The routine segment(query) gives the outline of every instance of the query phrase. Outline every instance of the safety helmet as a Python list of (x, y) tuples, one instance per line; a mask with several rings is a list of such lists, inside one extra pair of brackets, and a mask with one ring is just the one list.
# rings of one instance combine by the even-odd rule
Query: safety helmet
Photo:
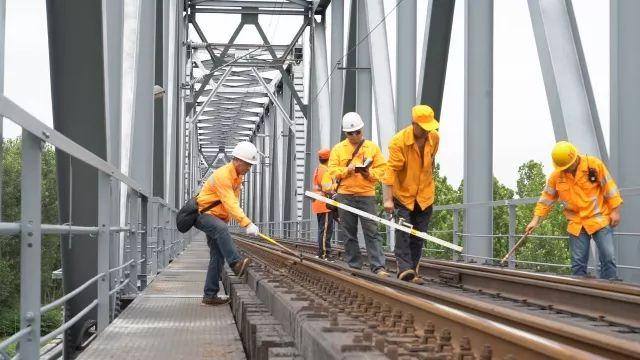
[(426, 105), (417, 105), (412, 108), (412, 118), (413, 122), (419, 125), (423, 130), (430, 131), (438, 129), (439, 125), (438, 121), (435, 119), (434, 112), (432, 108)]
[(246, 141), (242, 141), (237, 144), (234, 148), (232, 154), (233, 157), (244, 161), (250, 164), (255, 165), (258, 161), (258, 153), (257, 149), (253, 143)]
[(575, 162), (578, 157), (578, 152), (576, 147), (571, 143), (567, 141), (559, 141), (553, 148), (551, 155), (553, 164), (556, 170), (563, 170), (569, 168)]
[(328, 148), (324, 148), (320, 150), (319, 150), (317, 154), (318, 154), (318, 158), (321, 160), (327, 160), (329, 159), (331, 150)]
[(354, 112), (349, 112), (344, 115), (342, 121), (342, 130), (345, 132), (349, 132), (358, 130), (364, 128), (364, 123), (360, 115)]

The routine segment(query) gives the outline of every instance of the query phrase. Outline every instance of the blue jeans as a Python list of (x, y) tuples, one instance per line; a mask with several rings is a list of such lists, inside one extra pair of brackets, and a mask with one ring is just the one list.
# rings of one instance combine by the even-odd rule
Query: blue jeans
[(220, 276), (225, 260), (231, 266), (241, 258), (236, 250), (232, 239), (229, 233), (227, 225), (224, 221), (214, 216), (207, 214), (201, 214), (198, 217), (194, 226), (205, 233), (210, 251), (210, 258), (204, 288), (204, 297), (215, 297), (219, 290), (219, 284)]
[(613, 279), (617, 278), (617, 270), (615, 262), (613, 239), (613, 232), (610, 226), (607, 226), (590, 235), (583, 228), (578, 236), (569, 234), (571, 250), (571, 267), (573, 275), (584, 276), (587, 274), (587, 267), (589, 256), (590, 240), (592, 237), (598, 249), (598, 253), (600, 261), (600, 266), (599, 270), (600, 278), (607, 279)]

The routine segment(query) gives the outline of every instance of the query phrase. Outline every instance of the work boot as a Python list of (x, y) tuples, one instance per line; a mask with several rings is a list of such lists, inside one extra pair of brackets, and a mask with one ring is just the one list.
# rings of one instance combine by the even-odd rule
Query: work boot
[(412, 282), (415, 284), (420, 285), (424, 285), (425, 283), (425, 282), (420, 276), (416, 275), (411, 281)]
[(389, 273), (383, 268), (381, 268), (374, 272), (378, 277), (385, 278), (389, 276)]
[(203, 296), (202, 300), (202, 304), (213, 306), (215, 306), (227, 304), (231, 301), (229, 297), (223, 297), (217, 296), (211, 297)]
[(249, 258), (242, 258), (233, 264), (232, 269), (235, 275), (237, 276), (241, 276), (245, 274), (247, 268), (251, 261), (251, 259)]
[(414, 270), (412, 269), (408, 269), (398, 274), (398, 279), (405, 281), (413, 281), (416, 276), (416, 274)]

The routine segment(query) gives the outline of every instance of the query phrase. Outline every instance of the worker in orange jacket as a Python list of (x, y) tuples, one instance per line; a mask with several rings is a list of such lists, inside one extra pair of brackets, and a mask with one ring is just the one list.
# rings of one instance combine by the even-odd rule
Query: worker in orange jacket
[[(323, 259), (332, 260), (331, 253), (331, 240), (333, 232), (333, 225), (334, 223), (333, 212), (326, 207), (326, 203), (315, 199), (312, 204), (312, 212), (316, 214), (318, 223), (318, 253), (317, 257)], [(328, 172), (328, 162), (331, 150), (328, 148), (322, 148), (318, 153), (319, 165), (314, 172), (313, 181), (313, 191), (322, 196), (329, 196), (332, 189), (332, 183), (331, 178)]]
[[(342, 128), (347, 138), (334, 146), (331, 152), (329, 162), (329, 173), (336, 181), (336, 201), (372, 214), (376, 214), (375, 186), (381, 179), (384, 174), (385, 166), (385, 160), (378, 146), (369, 140), (365, 140), (362, 131), (364, 123), (360, 116), (355, 111), (343, 115)], [(381, 277), (385, 277), (389, 275), (385, 268), (385, 259), (382, 249), (382, 240), (377, 228), (377, 223), (370, 219), (359, 216), (340, 208), (338, 210), (340, 221), (341, 236), (344, 236), (345, 259), (350, 267), (360, 269), (363, 263), (357, 237), (358, 218), (360, 218), (371, 271)]]
[(600, 278), (613, 279), (617, 277), (617, 270), (615, 262), (612, 227), (618, 226), (620, 219), (620, 206), (623, 200), (615, 183), (604, 163), (594, 156), (579, 155), (575, 146), (567, 141), (559, 141), (552, 150), (552, 159), (555, 169), (549, 178), (534, 211), (534, 216), (531, 222), (526, 226), (526, 233), (531, 233), (549, 213), (554, 202), (558, 201), (564, 206), (564, 214), (568, 221), (567, 230), (569, 234), (571, 251), (571, 267), (573, 275), (585, 276), (587, 272), (590, 239), (593, 239), (598, 248), (600, 261)]
[[(412, 124), (400, 131), (392, 137), (389, 146), (389, 157), (383, 183), (384, 208), (389, 213), (396, 211), (397, 216), (412, 224), (414, 229), (426, 233), (432, 213), (435, 191), (435, 183), (433, 177), (434, 158), (439, 146), (438, 122), (435, 118), (433, 110), (428, 105), (415, 105), (412, 110)], [(425, 282), (417, 275), (417, 268), (422, 254), (424, 240), (420, 238), (402, 231), (396, 230), (396, 242), (394, 250), (397, 262), (399, 279), (420, 284)]]
[[(194, 225), (198, 229), (205, 233), (210, 251), (210, 260), (205, 281), (202, 303), (208, 305), (219, 305), (229, 303), (229, 297), (218, 297), (220, 273), (225, 259), (236, 275), (240, 276), (244, 274), (251, 259), (242, 257), (238, 254), (228, 230), (227, 223), (230, 219), (236, 220), (246, 231), (250, 235), (258, 235), (259, 229), (245, 214), (239, 205), (239, 199), (243, 177), (258, 160), (258, 151), (252, 143), (244, 141), (237, 144), (233, 150), (232, 161), (218, 169), (207, 179), (197, 197), (198, 209), (200, 213)], [(203, 212), (207, 207), (213, 206), (210, 210)]]

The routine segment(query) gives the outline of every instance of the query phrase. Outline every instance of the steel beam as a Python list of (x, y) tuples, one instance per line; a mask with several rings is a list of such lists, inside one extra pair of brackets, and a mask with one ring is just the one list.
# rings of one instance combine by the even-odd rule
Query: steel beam
[(366, 0), (358, 0), (357, 4), (358, 8), (357, 21), (357, 32), (359, 41), (356, 50), (356, 67), (360, 69), (356, 71), (356, 111), (362, 118), (365, 124), (364, 131), (365, 138), (375, 141), (372, 137), (372, 87), (370, 45), (370, 41), (361, 41), (369, 35), (369, 29), (367, 26)]
[(228, 67), (218, 82), (214, 86), (203, 103), (200, 107), (196, 113), (192, 118), (187, 120), (189, 126), (193, 125), (197, 127), (198, 118), (200, 117), (207, 107), (210, 102), (216, 95), (220, 89), (222, 85), (233, 69), (233, 67)]
[[(346, 58), (346, 68), (357, 68), (357, 53), (356, 49), (358, 41), (358, 0), (351, 0), (349, 20), (349, 25)], [(355, 71), (345, 71), (344, 80), (344, 88), (342, 94), (342, 114), (350, 112), (356, 111), (357, 85), (357, 75)], [(337, 139), (342, 139), (343, 135), (342, 131), (339, 132), (332, 135), (337, 137)], [(332, 144), (336, 144), (337, 142), (332, 141)], [(345, 59), (343, 57), (343, 65)]]
[[(640, 43), (637, 39), (637, 35), (640, 31), (640, 24), (637, 20), (640, 16), (640, 2), (632, 0), (613, 0), (610, 5), (611, 67), (610, 85), (611, 115), (610, 148), (611, 154), (610, 169), (619, 187), (624, 188), (640, 186), (640, 142), (637, 137), (640, 132), (640, 123), (637, 118), (640, 113), (640, 69)], [(640, 266), (640, 260), (637, 255), (640, 251), (640, 243), (636, 237), (625, 235), (616, 235), (616, 255), (619, 264), (630, 266)], [(640, 196), (629, 196), (624, 199), (624, 204), (622, 208), (622, 221), (615, 231), (624, 233), (640, 233), (640, 222), (635, 221), (640, 213)], [(618, 268), (618, 275), (625, 281), (640, 283), (640, 272), (632, 269)]]
[[(0, 69), (2, 69), (0, 72), (0, 95), (4, 96), (4, 89), (5, 55), (5, 34), (6, 12), (6, 0), (0, 0)], [(0, 159), (3, 159), (3, 146), (4, 142), (3, 137), (3, 118), (0, 114)], [(0, 166), (0, 209), (2, 209), (3, 170), (3, 166)], [(2, 219), (2, 213), (0, 210), (0, 222)]]
[[(51, 74), (51, 91), (54, 128), (81, 149), (100, 159), (107, 160), (104, 60), (104, 51), (102, 2), (96, 1), (71, 0), (62, 2), (49, 0), (47, 4), (47, 18), (49, 41), (49, 54)], [(61, 150), (56, 150), (60, 222), (81, 226), (95, 226), (97, 217), (98, 182), (96, 169), (72, 158)], [(61, 242), (64, 293), (68, 293), (96, 275), (97, 243), (87, 235), (65, 235)], [(72, 357), (81, 341), (81, 330), (96, 317), (95, 308), (65, 332), (65, 357)], [(95, 299), (96, 289), (95, 284), (65, 304), (65, 319), (69, 320), (87, 307)], [(39, 185), (29, 190), (39, 189)]]
[(571, 1), (543, 0), (528, 0), (530, 14), (551, 115), (556, 140), (569, 140), (576, 144), (580, 152), (597, 156), (608, 163), (608, 156), (601, 128), (574, 13)]
[(166, 170), (165, 179), (166, 189), (164, 197), (168, 203), (174, 207), (178, 208), (182, 205), (176, 201), (176, 184), (177, 180), (176, 153), (177, 146), (176, 135), (178, 123), (182, 118), (178, 117), (179, 86), (180, 80), (179, 80), (177, 67), (180, 48), (177, 43), (178, 39), (178, 23), (179, 19), (178, 12), (176, 7), (178, 0), (164, 0), (167, 2), (165, 8), (165, 19), (167, 32), (166, 41), (166, 71), (167, 76), (166, 83), (166, 125), (165, 142), (167, 145), (165, 149), (165, 157), (168, 163)]
[[(396, 95), (396, 128), (401, 129), (411, 124), (411, 109), (415, 105), (416, 91), (416, 65), (417, 43), (417, 0), (396, 0), (397, 7), (396, 10)], [(427, 16), (431, 16), (428, 11)]]
[(333, 0), (331, 3), (331, 36), (330, 87), (330, 103), (331, 109), (329, 131), (330, 129), (329, 146), (336, 144), (340, 141), (342, 110), (342, 102), (344, 83), (344, 72), (337, 70), (338, 62), (342, 61), (344, 49), (344, 0)]
[(314, 67), (312, 73), (314, 77), (314, 90), (310, 93), (315, 94), (316, 100), (314, 104), (314, 117), (315, 124), (312, 134), (318, 138), (311, 141), (313, 145), (311, 151), (315, 159), (315, 153), (321, 148), (326, 147), (330, 147), (330, 142), (331, 114), (329, 88), (326, 84), (328, 76), (328, 72), (326, 40), (324, 19), (320, 22), (315, 22), (314, 35), (314, 59), (313, 57)]
[[(492, 125), (493, 99), (493, 0), (478, 0), (465, 2), (465, 86), (464, 149), (464, 204), (473, 203), (490, 202), (492, 198), (492, 153), (493, 131)], [(467, 208), (464, 215), (464, 232), (471, 235), (464, 237), (465, 260), (479, 260), (473, 256), (492, 257), (492, 239), (483, 235), (492, 235), (492, 208), (484, 206)]]
[(111, 177), (99, 171), (98, 178), (98, 201), (97, 205), (98, 209), (98, 250), (97, 273), (102, 274), (97, 283), (97, 298), (98, 302), (97, 307), (97, 324), (96, 329), (98, 334), (102, 333), (109, 324), (110, 302), (109, 290), (110, 290), (109, 270), (110, 266), (110, 252), (109, 254), (110, 240), (111, 216)]
[(440, 120), (449, 50), (455, 4), (455, 0), (429, 0), (427, 10), (427, 20), (425, 26), (423, 44), (421, 68), (419, 76), (419, 81), (417, 103), (430, 105), (435, 113), (436, 119)]
[(22, 130), (22, 166), (21, 189), (21, 237), (20, 260), (20, 328), (32, 327), (27, 336), (21, 339), (19, 345), (19, 357), (25, 359), (38, 359), (40, 352), (40, 341), (41, 273), (41, 161), (42, 141), (26, 130)]
[(386, 28), (384, 18), (384, 9), (382, 0), (365, 0), (366, 8), (367, 23), (369, 34), (369, 40), (371, 59), (371, 72), (373, 83), (373, 88), (375, 99), (379, 145), (385, 157), (388, 153), (388, 143), (396, 131), (396, 115), (394, 107), (394, 99), (393, 92), (390, 86), (392, 84)]
[(158, 97), (154, 97), (154, 108), (153, 112), (154, 116), (153, 135), (155, 141), (153, 141), (153, 177), (152, 175), (153, 196), (158, 197), (163, 197), (165, 192), (165, 173), (166, 159), (164, 158), (165, 152), (165, 127), (166, 105), (166, 92), (167, 88), (166, 79), (166, 63), (165, 52), (166, 54), (165, 23), (164, 8), (166, 7), (163, 0), (156, 0), (155, 15), (155, 59), (154, 84), (161, 87), (164, 91), (163, 95)]

